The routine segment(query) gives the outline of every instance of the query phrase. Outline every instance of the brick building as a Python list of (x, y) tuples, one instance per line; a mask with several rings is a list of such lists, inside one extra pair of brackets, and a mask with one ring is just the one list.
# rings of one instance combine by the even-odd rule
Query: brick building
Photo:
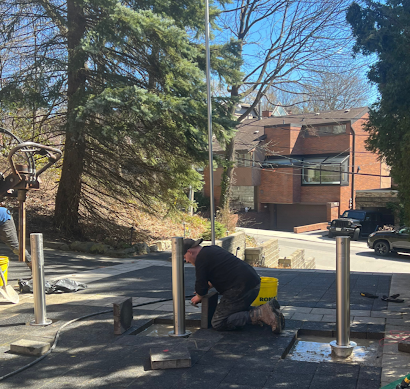
[[(372, 189), (390, 188), (391, 182), (386, 165), (377, 160), (377, 156), (364, 148), (367, 134), (362, 127), (368, 116), (366, 107), (347, 110), (280, 116), (273, 116), (246, 120), (239, 125), (235, 136), (236, 164), (234, 175), (231, 203), (238, 211), (247, 207), (257, 212), (251, 214), (265, 228), (289, 230), (296, 226), (331, 220), (350, 207), (354, 206), (356, 191)], [(218, 168), (214, 173), (214, 190), (215, 204), (219, 204), (222, 168)], [(209, 171), (205, 168), (205, 195), (209, 196)], [(213, 146), (216, 154), (223, 154), (223, 149), (216, 142)]]

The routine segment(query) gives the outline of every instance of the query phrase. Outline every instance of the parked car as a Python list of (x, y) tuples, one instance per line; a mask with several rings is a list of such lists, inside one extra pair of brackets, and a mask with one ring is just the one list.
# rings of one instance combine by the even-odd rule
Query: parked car
[(399, 252), (410, 252), (410, 227), (404, 227), (400, 229), (392, 231), (380, 231), (371, 233), (368, 238), (368, 247), (374, 249), (375, 253), (383, 256), (387, 255), (390, 251)]
[(327, 227), (329, 231), (327, 236), (332, 237), (338, 235), (345, 235), (352, 237), (353, 240), (358, 240), (362, 236), (367, 236), (378, 229), (378, 227), (382, 226), (382, 213), (376, 211), (358, 210), (347, 210), (342, 214), (340, 218), (332, 220)]

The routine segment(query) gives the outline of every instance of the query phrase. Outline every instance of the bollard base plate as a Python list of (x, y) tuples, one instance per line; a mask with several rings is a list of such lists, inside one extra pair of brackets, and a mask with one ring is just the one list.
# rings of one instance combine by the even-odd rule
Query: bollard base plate
[(353, 350), (357, 345), (355, 342), (350, 341), (348, 345), (344, 346), (341, 346), (337, 345), (337, 341), (335, 340), (331, 342), (330, 343), (330, 344), (332, 351), (337, 357), (346, 358), (350, 356), (352, 354)]
[(170, 331), (168, 334), (169, 336), (174, 337), (189, 337), (191, 335), (191, 331), (186, 330), (185, 333), (179, 334), (175, 334), (175, 332), (174, 331)]
[(40, 323), (36, 323), (35, 320), (30, 321), (30, 323), (28, 323), (32, 326), (46, 326), (52, 324), (52, 320), (46, 319), (45, 318), (44, 322)]

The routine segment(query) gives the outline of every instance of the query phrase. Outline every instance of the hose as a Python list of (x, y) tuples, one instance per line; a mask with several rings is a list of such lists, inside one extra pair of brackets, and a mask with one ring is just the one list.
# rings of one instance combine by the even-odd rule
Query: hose
[[(101, 311), (76, 318), (66, 323), (59, 328), (55, 336), (53, 344), (47, 352), (43, 355), (35, 360), (24, 366), (18, 369), (3, 376), (0, 376), (0, 381), (1, 381), (14, 375), (19, 373), (36, 364), (42, 360), (54, 350), (57, 345), (58, 340), (61, 332), (64, 328), (75, 322), (88, 318), (99, 315), (113, 312), (113, 309), (108, 309), (110, 310)], [(134, 308), (161, 302), (172, 301), (172, 297), (167, 299), (161, 299), (145, 303), (133, 305), (132, 307)], [(185, 299), (193, 297), (195, 295), (186, 295)]]

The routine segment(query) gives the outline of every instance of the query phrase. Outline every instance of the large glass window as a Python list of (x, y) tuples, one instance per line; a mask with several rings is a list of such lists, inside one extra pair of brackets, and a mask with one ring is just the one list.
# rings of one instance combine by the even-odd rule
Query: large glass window
[(348, 185), (349, 181), (349, 176), (348, 172), (349, 164), (349, 156), (339, 156), (317, 157), (308, 157), (304, 156), (288, 158), (290, 157), (269, 157), (261, 164), (263, 168), (286, 168), (290, 167), (302, 169), (302, 184), (307, 185)]
[(348, 185), (348, 156), (337, 157), (317, 158), (304, 158), (303, 163), (302, 183), (309, 185)]

